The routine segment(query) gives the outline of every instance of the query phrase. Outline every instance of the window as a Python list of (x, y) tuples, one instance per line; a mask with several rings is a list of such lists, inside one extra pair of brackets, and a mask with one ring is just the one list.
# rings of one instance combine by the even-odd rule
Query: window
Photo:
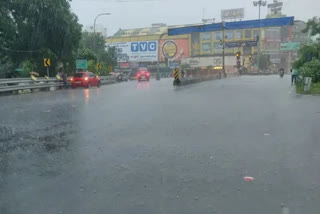
[(233, 31), (226, 31), (225, 34), (225, 39), (229, 40), (233, 40), (234, 38)]
[(216, 31), (218, 32), (214, 32), (214, 40), (222, 40), (222, 32), (220, 31)]
[(215, 42), (214, 45), (214, 52), (221, 52), (222, 50), (222, 44), (221, 46), (219, 42)]
[(96, 76), (92, 73), (89, 73), (89, 77), (94, 77)]
[(240, 30), (236, 30), (235, 33), (235, 39), (242, 39), (242, 32), (244, 31)]
[(234, 53), (234, 49), (232, 48), (225, 48), (225, 53)]
[(260, 36), (260, 30), (253, 30), (253, 39), (257, 39), (257, 36)]
[(211, 53), (212, 51), (211, 43), (202, 43), (202, 52), (205, 53)]
[(202, 41), (211, 41), (211, 32), (206, 32), (204, 33), (201, 34)]
[(252, 34), (251, 30), (245, 30), (245, 38), (248, 39), (252, 38), (251, 32)]
[(280, 41), (280, 30), (276, 28), (269, 28), (271, 29), (266, 29), (265, 34), (265, 38), (269, 41)]

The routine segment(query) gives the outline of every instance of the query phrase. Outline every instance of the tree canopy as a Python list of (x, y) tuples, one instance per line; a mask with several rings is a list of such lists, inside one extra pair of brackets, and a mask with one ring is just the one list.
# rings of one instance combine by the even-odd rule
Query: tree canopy
[[(299, 49), (298, 55), (298, 59), (293, 63), (293, 68), (299, 69), (298, 70), (298, 74), (302, 76), (303, 77), (312, 77), (313, 82), (317, 82), (320, 81), (320, 43), (319, 41), (318, 41), (311, 44), (307, 44), (303, 46)], [(305, 32), (310, 32), (312, 36), (319, 35), (320, 33), (320, 19), (316, 17), (314, 17), (307, 22), (307, 26), (306, 27), (302, 32), (307, 33)]]
[[(7, 0), (1, 3), (0, 14), (0, 36), (1, 58), (6, 57), (6, 61), (10, 60), (15, 68), (21, 66), (24, 60), (28, 60), (39, 73), (44, 73), (45, 69), (43, 65), (43, 58), (47, 57), (51, 58), (51, 69), (55, 69), (60, 64), (67, 68), (64, 70), (71, 72), (74, 66), (74, 53), (77, 51), (81, 37), (81, 26), (78, 22), (78, 18), (70, 9), (70, 5), (68, 0)], [(6, 63), (2, 59), (2, 63)]]
[(314, 36), (320, 34), (320, 19), (317, 17), (313, 17), (313, 18), (308, 20), (306, 27), (302, 32), (305, 33), (310, 32), (311, 36)]
[[(113, 69), (117, 64), (117, 57), (116, 52), (114, 47), (106, 47), (105, 45), (105, 41), (104, 37), (100, 34), (96, 34), (94, 37), (94, 33), (86, 32), (82, 33), (82, 38), (80, 43), (80, 47), (78, 51), (77, 57), (79, 58), (86, 59), (90, 61), (89, 65), (90, 65), (88, 69), (92, 72), (97, 72), (101, 74), (99, 75), (104, 75), (109, 73), (108, 67), (111, 66)], [(102, 63), (102, 67), (101, 71), (97, 71), (96, 66), (93, 65), (98, 63)], [(95, 42), (95, 49), (94, 46), (94, 40)]]

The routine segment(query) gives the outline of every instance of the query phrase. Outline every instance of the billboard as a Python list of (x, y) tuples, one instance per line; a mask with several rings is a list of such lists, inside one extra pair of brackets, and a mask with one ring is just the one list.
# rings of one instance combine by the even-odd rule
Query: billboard
[(226, 20), (243, 19), (244, 17), (244, 8), (236, 8), (238, 9), (233, 9), (221, 10), (221, 19), (222, 21)]
[[(163, 50), (163, 45), (169, 41), (175, 43), (176, 47), (177, 47), (177, 51), (175, 55), (172, 59), (169, 60), (173, 61), (177, 61), (181, 59), (182, 58), (190, 57), (189, 48), (189, 40), (187, 39), (175, 39), (173, 40), (161, 40), (160, 43), (160, 48), (161, 46)], [(164, 55), (163, 54), (161, 49), (160, 57), (160, 61), (164, 61), (165, 59)]]
[[(223, 61), (222, 57), (216, 56), (218, 57), (195, 57), (183, 59), (181, 62), (181, 64), (189, 64), (191, 68), (208, 67), (208, 66), (217, 67), (222, 67), (223, 65)], [(236, 65), (236, 57), (232, 56), (225, 56), (225, 66), (232, 66)]]
[(158, 57), (158, 42), (156, 41), (141, 41), (139, 42), (132, 42), (112, 43), (108, 45), (111, 47), (115, 47), (116, 49), (117, 56), (118, 60), (118, 62), (148, 62), (157, 61)]
[(182, 60), (181, 63), (182, 64), (188, 64), (193, 68), (199, 67), (216, 66), (222, 66), (222, 57), (194, 57), (192, 58), (187, 58)]
[(294, 50), (298, 50), (300, 47), (300, 43), (298, 42), (289, 42), (287, 43), (280, 43), (280, 50), (287, 51)]

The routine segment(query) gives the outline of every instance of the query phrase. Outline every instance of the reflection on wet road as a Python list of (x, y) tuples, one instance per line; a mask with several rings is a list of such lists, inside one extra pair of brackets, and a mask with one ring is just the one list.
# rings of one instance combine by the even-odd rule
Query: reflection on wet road
[(96, 88), (68, 90), (0, 97), (0, 213), (8, 214), (61, 213), (110, 213), (114, 214), (131, 213), (147, 214), (178, 213), (188, 214), (199, 213), (240, 214), (257, 213), (262, 214), (281, 213), (281, 203), (290, 208), (290, 214), (318, 214), (320, 209), (319, 199), (320, 191), (320, 172), (318, 168), (320, 157), (319, 111), (320, 101), (317, 97), (295, 95), (289, 83), (289, 78), (281, 79), (277, 76), (267, 77), (242, 77), (206, 82), (200, 84), (178, 88), (172, 87), (172, 79), (163, 79), (159, 82), (153, 80), (139, 83), (135, 81)]

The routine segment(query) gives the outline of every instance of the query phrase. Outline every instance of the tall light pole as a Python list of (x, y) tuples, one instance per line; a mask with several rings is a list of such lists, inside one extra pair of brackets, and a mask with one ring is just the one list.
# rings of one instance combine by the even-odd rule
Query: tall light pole
[(261, 18), (261, 6), (265, 7), (267, 5), (267, 1), (264, 1), (260, 0), (258, 1), (254, 1), (253, 4), (256, 8), (258, 5), (259, 9), (259, 21)]
[(225, 35), (226, 37), (225, 32), (225, 23), (226, 22), (222, 21), (222, 36), (223, 36), (222, 40), (223, 56), (223, 65), (222, 63), (223, 70), (223, 74), (226, 79), (225, 63)]
[(99, 14), (95, 17), (94, 22), (94, 54), (96, 51), (96, 21), (98, 17), (105, 15), (111, 15), (111, 13), (102, 13), (100, 14)]
[[(258, 71), (260, 68), (260, 46), (261, 34), (260, 36), (261, 32), (261, 23), (259, 23), (259, 35), (257, 39), (258, 45), (257, 43), (258, 48), (258, 52), (257, 55), (258, 55), (257, 59)], [(258, 1), (254, 1), (253, 4), (256, 8), (258, 5), (259, 9), (259, 21), (261, 18), (261, 6), (265, 7), (267, 4), (267, 2), (265, 1), (260, 0)]]

